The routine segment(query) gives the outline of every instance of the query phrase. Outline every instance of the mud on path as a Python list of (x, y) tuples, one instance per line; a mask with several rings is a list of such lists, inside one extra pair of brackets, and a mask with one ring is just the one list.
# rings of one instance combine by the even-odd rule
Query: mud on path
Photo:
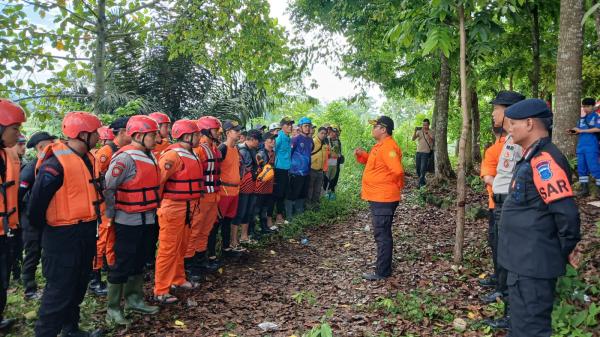
[[(298, 336), (318, 323), (328, 310), (332, 314), (326, 321), (332, 326), (335, 336), (382, 336), (505, 336), (503, 332), (485, 332), (474, 323), (484, 317), (498, 314), (500, 309), (479, 304), (478, 296), (486, 291), (477, 285), (477, 276), (489, 269), (489, 258), (486, 246), (487, 220), (468, 221), (465, 230), (465, 263), (461, 268), (451, 265), (454, 239), (454, 210), (402, 202), (396, 211), (394, 227), (394, 275), (385, 281), (369, 282), (361, 280), (361, 274), (371, 270), (375, 255), (375, 245), (369, 228), (370, 222), (368, 211), (359, 211), (349, 221), (321, 227), (307, 232), (308, 246), (293, 240), (275, 242), (259, 249), (252, 250), (248, 260), (228, 263), (221, 272), (213, 275), (196, 290), (176, 293), (182, 300), (177, 304), (164, 307), (156, 317), (139, 317), (133, 328), (114, 332), (119, 336)], [(468, 330), (460, 334), (454, 330), (452, 321), (457, 317), (469, 322)], [(278, 330), (264, 333), (257, 325), (265, 321), (277, 324)], [(469, 204), (484, 204), (484, 198), (476, 194), (469, 194)], [(591, 228), (591, 217), (599, 215), (594, 212), (582, 215), (586, 228)], [(403, 294), (392, 302), (383, 302), (382, 298), (394, 298), (399, 291)]]

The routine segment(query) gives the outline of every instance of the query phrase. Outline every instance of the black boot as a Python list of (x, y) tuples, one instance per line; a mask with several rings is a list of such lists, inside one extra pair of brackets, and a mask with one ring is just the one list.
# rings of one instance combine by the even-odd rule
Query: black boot
[(589, 183), (580, 183), (580, 190), (576, 192), (576, 196), (579, 197), (585, 197), (589, 196)]
[(61, 335), (61, 337), (99, 337), (103, 336), (103, 331), (99, 329), (89, 332), (82, 330), (76, 325), (69, 325), (64, 327), (63, 327)]
[(496, 302), (498, 298), (499, 299), (502, 299), (503, 294), (502, 293), (498, 291), (494, 291), (493, 293), (485, 295), (480, 297), (481, 301), (486, 304), (490, 304)]
[(497, 283), (497, 280), (494, 274), (490, 276), (485, 278), (478, 281), (479, 285), (483, 287), (496, 287)]
[(106, 283), (102, 281), (101, 272), (100, 270), (93, 270), (92, 273), (92, 277), (88, 289), (97, 296), (106, 296), (108, 291)]
[(507, 300), (504, 300), (505, 307), (504, 308), (504, 316), (499, 319), (486, 319), (482, 322), (494, 329), (502, 329), (509, 330), (510, 328), (510, 323), (509, 304)]
[(202, 274), (199, 267), (198, 268), (197, 263), (195, 260), (195, 256), (193, 257), (184, 259), (184, 266), (185, 270), (188, 280), (194, 282), (198, 282), (202, 280)]

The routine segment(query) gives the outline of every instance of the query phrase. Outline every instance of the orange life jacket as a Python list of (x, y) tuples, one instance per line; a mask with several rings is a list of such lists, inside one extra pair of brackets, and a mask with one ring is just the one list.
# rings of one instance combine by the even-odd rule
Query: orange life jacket
[(10, 149), (0, 149), (0, 155), (6, 166), (6, 172), (0, 172), (0, 216), (2, 224), (0, 227), (0, 235), (5, 235), (9, 228), (15, 229), (17, 227), (19, 219), (18, 204), (18, 191), (20, 167), (20, 161), (16, 153)]
[(152, 151), (158, 162), (159, 161), (162, 153), (168, 149), (171, 144), (170, 140), (167, 138), (163, 138), (162, 141), (162, 143), (157, 143)]
[(203, 188), (206, 193), (214, 193), (219, 191), (221, 183), (220, 178), (220, 170), (221, 156), (219, 151), (213, 146), (206, 143), (200, 143), (200, 146), (196, 149), (200, 157), (201, 155), (202, 161), (201, 160), (204, 177), (204, 181)]
[(160, 200), (159, 196), (160, 174), (158, 165), (156, 159), (153, 154), (149, 155), (131, 145), (129, 145), (120, 149), (113, 157), (114, 158), (122, 152), (126, 153), (134, 160), (136, 167), (136, 176), (132, 179), (120, 185), (117, 189), (115, 197), (115, 209), (129, 213), (139, 213), (152, 210), (158, 208)]
[(202, 165), (200, 160), (192, 151), (188, 151), (179, 144), (175, 144), (168, 147), (165, 151), (175, 151), (183, 162), (182, 169), (171, 176), (169, 178), (165, 183), (163, 194), (163, 198), (174, 200), (190, 200), (199, 199), (203, 191), (202, 184), (203, 178)]
[(239, 186), (241, 181), (240, 170), (239, 153), (236, 146), (232, 147), (229, 147), (225, 144), (227, 147), (227, 151), (224, 158), (222, 159), (221, 166), (222, 171), (220, 176), (222, 192), (221, 195), (229, 195), (236, 196), (239, 192)]
[(100, 212), (100, 205), (103, 201), (100, 194), (99, 175), (100, 175), (98, 167), (95, 163), (93, 155), (90, 152), (85, 154), (88, 158), (94, 167), (93, 178), (90, 172), (84, 161), (79, 155), (66, 145), (60, 142), (51, 144), (45, 148), (36, 165), (36, 170), (40, 167), (44, 160), (52, 156), (56, 157), (63, 169), (64, 174), (62, 185), (52, 198), (46, 212), (46, 221), (49, 226), (62, 226), (73, 225), (82, 222), (87, 222), (98, 220)]

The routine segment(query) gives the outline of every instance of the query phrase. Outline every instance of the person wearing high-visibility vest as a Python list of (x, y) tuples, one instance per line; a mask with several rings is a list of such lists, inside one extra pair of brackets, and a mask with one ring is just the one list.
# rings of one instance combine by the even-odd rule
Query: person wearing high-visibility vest
[(104, 192), (106, 207), (106, 216), (109, 220), (108, 226), (113, 228), (115, 238), (112, 248), (114, 252), (114, 261), (109, 262), (107, 307), (106, 322), (126, 326), (132, 322), (125, 317), (121, 305), (121, 297), (125, 298), (125, 309), (147, 314), (154, 314), (159, 311), (159, 307), (147, 305), (144, 301), (143, 284), (143, 274), (146, 257), (145, 241), (151, 225), (156, 223), (156, 210), (160, 203), (159, 189), (160, 185), (160, 173), (156, 159), (152, 153), (158, 137), (158, 124), (147, 116), (137, 115), (130, 118), (126, 127), (127, 134), (132, 140), (131, 144), (121, 148), (113, 155), (109, 168), (105, 175), (105, 187)]
[(167, 114), (160, 112), (154, 112), (147, 115), (151, 118), (157, 122), (159, 126), (159, 133), (160, 137), (154, 149), (153, 148), (153, 153), (158, 160), (160, 160), (160, 157), (163, 151), (167, 149), (171, 145), (170, 136), (171, 130), (171, 126), (172, 122), (170, 118)]
[(115, 139), (115, 134), (114, 134), (112, 129), (108, 126), (102, 126), (102, 127), (98, 129), (100, 140), (100, 142), (99, 142), (101, 146), (107, 145), (107, 144)]
[(177, 142), (166, 149), (160, 159), (159, 166), (161, 171), (160, 184), (163, 198), (158, 213), (160, 228), (158, 253), (156, 258), (154, 296), (157, 301), (163, 304), (171, 304), (177, 302), (177, 298), (169, 293), (171, 287), (175, 286), (185, 289), (193, 289), (197, 287), (197, 283), (187, 280), (184, 265), (184, 261), (192, 228), (199, 226), (203, 215), (200, 206), (204, 175), (200, 160), (193, 150), (199, 143), (200, 131), (195, 121), (187, 120), (179, 120), (174, 123), (172, 133)]
[(369, 122), (373, 126), (372, 135), (377, 141), (369, 153), (358, 147), (354, 152), (358, 162), (365, 165), (362, 181), (361, 197), (370, 204), (374, 237), (377, 245), (377, 257), (375, 274), (363, 274), (363, 278), (370, 281), (382, 280), (392, 275), (392, 259), (393, 247), (392, 228), (393, 216), (401, 198), (401, 192), (404, 186), (404, 172), (402, 164), (402, 152), (392, 136), (394, 125), (393, 120), (386, 116), (382, 116)]
[(84, 298), (92, 269), (92, 261), (96, 251), (96, 239), (97, 227), (100, 221), (100, 205), (102, 201), (99, 171), (90, 150), (94, 148), (99, 139), (97, 130), (102, 124), (96, 116), (86, 112), (70, 112), (63, 118), (62, 131), (67, 138), (66, 142), (58, 142), (47, 146), (37, 164), (38, 175), (32, 188), (29, 206), (30, 223), (34, 225), (43, 225), (42, 244), (42, 268), (46, 283), (38, 313), (38, 319), (35, 326), (35, 332), (38, 337), (55, 337), (62, 331), (62, 336), (97, 336), (102, 334), (98, 330), (91, 333), (80, 330), (78, 325), (80, 320), (79, 307)]
[[(102, 222), (99, 227), (98, 232), (98, 238), (96, 242), (97, 249), (96, 256), (94, 260), (92, 275), (88, 289), (97, 296), (106, 296), (107, 292), (107, 288), (106, 284), (102, 279), (102, 269), (104, 265), (104, 259), (109, 264), (113, 264), (115, 259), (113, 249), (115, 236), (114, 229), (109, 226), (110, 220), (105, 214), (104, 204), (102, 204)], [(94, 155), (95, 155), (101, 178), (104, 178), (114, 154), (121, 148), (131, 143), (131, 137), (126, 131), (126, 127), (130, 117), (120, 117), (110, 123), (107, 131), (100, 127), (99, 132), (100, 138), (112, 135), (115, 135), (112, 140), (107, 141)]]
[(0, 195), (0, 220), (2, 223), (0, 227), (0, 332), (6, 332), (14, 323), (15, 319), (4, 319), (3, 313), (7, 303), (7, 292), (9, 285), (10, 278), (9, 239), (11, 229), (16, 229), (19, 222), (18, 195), (20, 164), (18, 156), (13, 151), (7, 151), (7, 149), (16, 145), (19, 138), (21, 124), (26, 121), (25, 112), (20, 106), (6, 99), (0, 99)]

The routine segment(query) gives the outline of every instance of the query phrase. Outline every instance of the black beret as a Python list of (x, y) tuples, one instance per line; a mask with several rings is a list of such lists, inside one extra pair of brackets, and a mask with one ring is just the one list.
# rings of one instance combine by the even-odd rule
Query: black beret
[(33, 148), (38, 144), (43, 141), (49, 140), (52, 141), (58, 138), (54, 136), (49, 134), (49, 133), (44, 131), (40, 131), (32, 135), (26, 145), (27, 148)]
[(588, 97), (583, 99), (581, 104), (585, 106), (594, 106), (596, 104), (596, 100), (593, 98)]
[(489, 103), (492, 104), (510, 106), (516, 103), (525, 99), (525, 96), (517, 92), (504, 90), (499, 92), (498, 93), (494, 100), (493, 100)]
[(523, 119), (532, 118), (549, 118), (554, 117), (546, 102), (541, 99), (533, 98), (521, 101), (509, 107), (505, 110), (505, 116), (511, 119), (519, 120)]
[(114, 130), (125, 129), (129, 120), (130, 117), (120, 117), (116, 119), (111, 123), (110, 122), (109, 128)]

